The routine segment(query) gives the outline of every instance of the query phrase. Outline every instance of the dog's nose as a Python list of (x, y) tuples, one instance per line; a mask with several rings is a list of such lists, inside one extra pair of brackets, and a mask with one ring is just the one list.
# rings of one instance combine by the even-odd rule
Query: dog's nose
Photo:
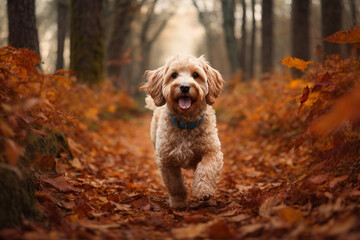
[(185, 83), (184, 83), (180, 85), (180, 88), (181, 92), (186, 93), (188, 93), (190, 88), (190, 85)]

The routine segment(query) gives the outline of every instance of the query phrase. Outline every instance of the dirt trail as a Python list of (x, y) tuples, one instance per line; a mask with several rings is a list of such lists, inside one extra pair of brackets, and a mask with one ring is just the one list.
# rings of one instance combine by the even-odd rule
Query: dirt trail
[[(254, 237), (264, 239), (325, 236), (338, 237), (359, 225), (359, 219), (349, 211), (359, 212), (359, 207), (355, 204), (344, 206), (342, 201), (330, 196), (323, 208), (314, 209), (309, 197), (302, 193), (295, 185), (301, 178), (300, 173), (310, 153), (300, 149), (295, 155), (293, 150), (283, 152), (275, 143), (240, 140), (232, 128), (224, 124), (219, 124), (219, 134), (223, 147), (225, 164), (217, 196), (208, 202), (197, 202), (189, 195), (189, 208), (185, 211), (177, 211), (169, 208), (166, 191), (162, 184), (157, 168), (149, 133), (151, 116), (147, 115), (127, 120), (102, 120), (95, 131), (87, 131), (81, 143), (69, 138), (69, 145), (75, 157), (70, 166), (59, 158), (57, 162), (57, 170), (60, 174), (46, 178), (39, 177), (42, 189), (36, 193), (42, 210), (47, 213), (51, 226), (43, 226), (37, 223), (27, 222), (21, 230), (7, 230), (2, 233), (3, 238), (48, 239), (68, 238), (101, 239), (160, 239), (171, 238), (180, 239), (203, 238), (216, 238), (221, 239)], [(336, 206), (343, 211), (336, 220), (330, 220)], [(291, 203), (287, 198), (293, 194), (299, 194), (297, 201)], [(191, 181), (191, 172), (185, 171), (187, 182)], [(356, 232), (349, 236), (358, 236)]]

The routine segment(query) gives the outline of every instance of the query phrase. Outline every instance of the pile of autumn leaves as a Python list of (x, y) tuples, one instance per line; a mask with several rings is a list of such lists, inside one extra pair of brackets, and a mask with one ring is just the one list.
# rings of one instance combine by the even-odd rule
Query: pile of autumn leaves
[(337, 55), (328, 56), (322, 63), (306, 61), (297, 58), (287, 57), (281, 63), (290, 68), (296, 68), (304, 73), (302, 78), (294, 79), (288, 74), (275, 74), (269, 79), (262, 82), (254, 81), (247, 83), (239, 83), (236, 78), (228, 82), (230, 86), (228, 92), (224, 94), (217, 108), (221, 119), (241, 129), (241, 135), (249, 139), (261, 138), (276, 141), (288, 149), (293, 147), (297, 148), (305, 143), (309, 143), (314, 152), (320, 154), (333, 150), (334, 160), (341, 161), (345, 156), (358, 159), (359, 153), (357, 149), (346, 147), (349, 145), (360, 146), (360, 61), (356, 53), (360, 40), (360, 28), (355, 28), (347, 32), (339, 32), (323, 40), (339, 43), (352, 43), (354, 47), (352, 56), (346, 59), (342, 59)]
[(135, 102), (124, 93), (115, 89), (109, 84), (104, 84), (93, 88), (76, 82), (75, 74), (70, 71), (60, 70), (52, 74), (46, 75), (41, 73), (39, 69), (40, 59), (35, 53), (27, 49), (17, 49), (10, 47), (2, 47), (0, 51), (0, 100), (1, 104), (0, 109), (0, 147), (2, 154), (0, 156), (0, 163), (15, 167), (19, 160), (24, 156), (27, 143), (21, 140), (26, 138), (26, 136), (33, 133), (43, 135), (47, 132), (59, 131), (68, 135), (75, 135), (90, 128), (101, 118), (115, 116), (121, 111), (128, 111), (135, 108)]

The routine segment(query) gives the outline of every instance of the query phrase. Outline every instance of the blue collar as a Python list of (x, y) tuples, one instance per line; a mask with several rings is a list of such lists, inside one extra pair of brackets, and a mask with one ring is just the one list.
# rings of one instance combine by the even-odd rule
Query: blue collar
[(205, 113), (202, 115), (200, 120), (195, 122), (184, 123), (173, 117), (173, 116), (170, 112), (170, 116), (174, 124), (174, 125), (178, 126), (182, 129), (193, 129), (201, 124), (202, 121), (205, 115)]

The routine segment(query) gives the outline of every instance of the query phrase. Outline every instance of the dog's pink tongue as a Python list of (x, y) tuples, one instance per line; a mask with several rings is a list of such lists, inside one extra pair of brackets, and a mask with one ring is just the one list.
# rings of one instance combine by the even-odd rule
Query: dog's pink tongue
[(179, 105), (181, 109), (186, 109), (190, 108), (192, 100), (191, 102), (191, 98), (187, 97), (182, 97), (180, 98), (179, 99)]

